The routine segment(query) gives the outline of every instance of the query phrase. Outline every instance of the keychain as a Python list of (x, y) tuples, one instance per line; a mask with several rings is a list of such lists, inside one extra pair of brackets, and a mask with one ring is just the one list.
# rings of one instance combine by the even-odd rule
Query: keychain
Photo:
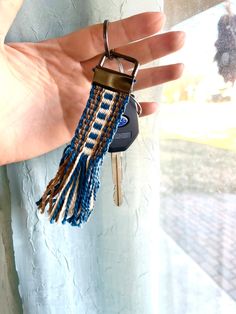
[(141, 113), (141, 107), (136, 100), (133, 94), (130, 94), (129, 102), (119, 124), (118, 129), (109, 148), (111, 155), (112, 174), (114, 186), (114, 193), (113, 195), (114, 203), (118, 206), (122, 205), (123, 199), (122, 187), (123, 169), (122, 164), (123, 152), (127, 150), (137, 137), (139, 132), (138, 117)]
[[(63, 155), (59, 164), (59, 168), (55, 176), (49, 183), (42, 197), (36, 203), (41, 213), (44, 213), (47, 207), (47, 211), (51, 223), (61, 221), (63, 224), (67, 222), (74, 226), (78, 226), (87, 221), (93, 209), (100, 183), (99, 179), (99, 175), (104, 156), (107, 152), (121, 122), (132, 92), (139, 65), (137, 60), (129, 56), (123, 55), (109, 49), (108, 36), (108, 20), (104, 20), (103, 31), (105, 52), (97, 66), (93, 69), (94, 75), (88, 101), (82, 115), (70, 144), (64, 150)], [(125, 60), (133, 64), (133, 70), (131, 75), (110, 69), (103, 66), (106, 59)]]

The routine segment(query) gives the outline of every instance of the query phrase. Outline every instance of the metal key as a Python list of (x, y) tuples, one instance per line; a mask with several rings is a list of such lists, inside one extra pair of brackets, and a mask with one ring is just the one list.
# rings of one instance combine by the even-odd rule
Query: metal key
[(117, 131), (109, 148), (109, 152), (111, 152), (112, 174), (114, 186), (114, 194), (113, 196), (114, 202), (117, 206), (121, 206), (123, 201), (122, 186), (122, 179), (123, 175), (122, 170), (122, 152), (128, 149), (137, 137), (139, 132), (138, 122), (137, 105), (138, 104), (135, 99), (133, 94), (131, 94), (129, 102), (123, 115), (121, 120)]
[(116, 153), (112, 153), (111, 155), (112, 173), (114, 188), (114, 192), (113, 196), (114, 202), (117, 206), (121, 206), (122, 204), (123, 199), (122, 188), (122, 179), (123, 175), (122, 170), (122, 152), (118, 152)]

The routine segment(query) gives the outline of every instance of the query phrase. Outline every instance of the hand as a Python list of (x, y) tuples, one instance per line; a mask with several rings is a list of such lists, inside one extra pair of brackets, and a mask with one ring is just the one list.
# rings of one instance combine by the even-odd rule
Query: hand
[[(93, 25), (59, 38), (51, 39), (35, 43), (12, 43), (4, 44), (4, 38), (23, 0), (9, 1), (0, 2), (0, 82), (1, 86), (0, 101), (0, 144), (1, 148), (0, 159), (0, 165), (32, 158), (52, 150), (70, 141), (87, 101), (93, 74), (92, 68), (97, 65), (104, 50), (102, 24)], [(162, 57), (177, 50), (182, 47), (184, 39), (183, 32), (172, 32), (159, 35), (155, 34), (162, 28), (164, 20), (163, 13), (147, 12), (121, 20), (109, 23), (109, 39), (110, 49), (114, 49), (118, 52), (132, 56), (137, 59), (143, 64)], [(138, 90), (164, 83), (171, 80), (176, 79), (180, 76), (183, 68), (182, 64), (177, 64), (143, 69), (138, 72), (137, 81), (134, 88)], [(144, 116), (153, 113), (158, 105), (154, 102), (149, 103), (141, 103)], [(130, 69), (125, 67), (126, 72)]]

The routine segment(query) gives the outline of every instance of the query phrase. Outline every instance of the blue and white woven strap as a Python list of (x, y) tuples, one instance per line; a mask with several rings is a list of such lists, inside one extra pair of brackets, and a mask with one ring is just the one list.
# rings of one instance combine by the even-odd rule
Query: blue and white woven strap
[(113, 91), (93, 83), (90, 92), (90, 96), (71, 142), (65, 149), (59, 165), (59, 168), (55, 176), (49, 183), (42, 197), (37, 203), (36, 203), (42, 214), (48, 206), (47, 211), (51, 222), (60, 221), (63, 223), (69, 222), (72, 226), (78, 226), (87, 221), (93, 209), (100, 182), (99, 179), (99, 174), (103, 159), (115, 134), (124, 111), (129, 100), (129, 94), (123, 92)]

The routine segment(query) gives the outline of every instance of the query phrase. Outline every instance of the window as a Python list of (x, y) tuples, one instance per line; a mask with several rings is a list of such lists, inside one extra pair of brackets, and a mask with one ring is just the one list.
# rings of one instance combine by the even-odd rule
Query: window
[(236, 313), (236, 160), (236, 89), (230, 82), (225, 83), (223, 77), (218, 74), (218, 68), (214, 58), (216, 51), (215, 43), (218, 36), (218, 22), (221, 16), (226, 14), (225, 4), (222, 3), (178, 25), (173, 29), (185, 30), (186, 34), (186, 45), (178, 55), (178, 59), (174, 56), (170, 56), (167, 62), (175, 62), (180, 60), (185, 63), (185, 71), (183, 77), (177, 81), (166, 85), (163, 90), (162, 106), (160, 111), (161, 145), (161, 222), (163, 233), (161, 251), (163, 255), (161, 280), (162, 290), (160, 299), (161, 307), (161, 314), (189, 313), (227, 314)]

